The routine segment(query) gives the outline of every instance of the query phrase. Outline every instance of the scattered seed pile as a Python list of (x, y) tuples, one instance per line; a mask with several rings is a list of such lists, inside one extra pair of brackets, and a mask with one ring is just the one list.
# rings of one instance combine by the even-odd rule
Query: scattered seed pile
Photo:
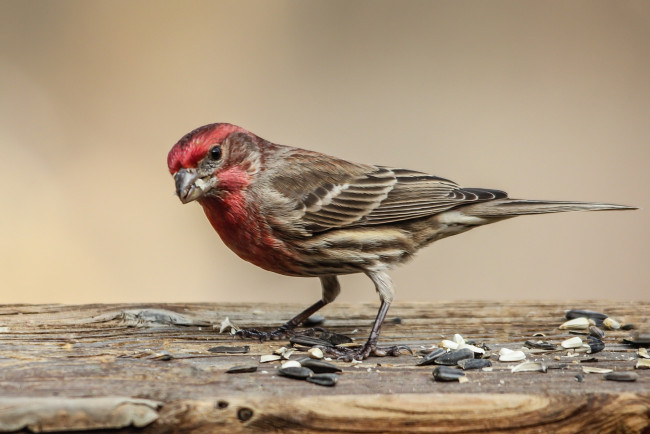
[[(492, 348), (487, 344), (466, 339), (459, 334), (426, 348), (421, 348), (416, 355), (418, 367), (436, 365), (433, 371), (433, 380), (441, 382), (468, 382), (465, 371), (472, 370), (493, 371), (493, 363), (504, 363), (521, 362), (512, 366), (507, 365), (512, 373), (523, 372), (546, 372), (550, 369), (564, 369), (569, 364), (560, 362), (561, 357), (574, 357), (581, 356), (582, 372), (575, 376), (575, 380), (581, 382), (586, 374), (603, 374), (604, 380), (617, 381), (636, 381), (638, 376), (633, 369), (650, 369), (650, 356), (647, 349), (650, 345), (650, 331), (636, 331), (633, 324), (621, 325), (618, 321), (603, 313), (588, 310), (572, 309), (565, 312), (566, 321), (558, 326), (558, 336), (548, 336), (543, 333), (536, 333), (533, 339), (527, 340), (518, 349), (516, 344), (510, 347)], [(258, 364), (233, 366), (226, 372), (236, 374), (255, 372), (261, 364), (277, 362), (279, 375), (290, 379), (306, 381), (322, 386), (335, 386), (344, 370), (325, 356), (326, 348), (354, 347), (359, 345), (350, 337), (317, 327), (291, 337), (288, 345), (279, 348), (272, 354), (262, 355)], [(636, 362), (627, 370), (617, 370), (589, 366), (589, 362), (599, 361), (594, 357), (584, 357), (596, 354), (606, 349), (604, 341), (605, 330), (633, 330), (630, 336), (622, 342), (638, 349)], [(249, 352), (249, 346), (210, 347), (209, 352), (233, 354)], [(239, 329), (226, 318), (221, 325), (221, 332), (229, 329), (232, 335)], [(319, 316), (307, 320), (304, 324), (311, 327), (323, 324), (326, 318)], [(538, 359), (553, 354), (557, 363), (546, 363)], [(362, 362), (353, 361), (342, 367), (357, 365)], [(301, 354), (301, 357), (291, 358), (295, 354)], [(566, 338), (566, 332), (573, 336)]]

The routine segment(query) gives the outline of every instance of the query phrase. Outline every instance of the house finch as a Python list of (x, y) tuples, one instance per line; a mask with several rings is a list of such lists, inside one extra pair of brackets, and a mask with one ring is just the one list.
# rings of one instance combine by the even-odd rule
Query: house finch
[(176, 192), (182, 203), (198, 200), (210, 222), (225, 244), (241, 258), (267, 270), (290, 276), (320, 277), (323, 298), (274, 331), (241, 330), (239, 336), (264, 339), (284, 337), (307, 318), (337, 297), (340, 291), (337, 275), (365, 272), (375, 285), (381, 304), (367, 343), (342, 355), (348, 359), (363, 359), (371, 355), (397, 355), (402, 347), (380, 348), (377, 344), (381, 326), (394, 296), (393, 283), (386, 271), (410, 259), (416, 251), (437, 240), (464, 232), (475, 227), (522, 215), (584, 210), (625, 210), (633, 207), (602, 203), (509, 199), (504, 191), (479, 188), (463, 188), (450, 180), (411, 170), (354, 163), (312, 151), (274, 144), (232, 124), (218, 123), (201, 127), (184, 136), (168, 153), (168, 167), (175, 180)]

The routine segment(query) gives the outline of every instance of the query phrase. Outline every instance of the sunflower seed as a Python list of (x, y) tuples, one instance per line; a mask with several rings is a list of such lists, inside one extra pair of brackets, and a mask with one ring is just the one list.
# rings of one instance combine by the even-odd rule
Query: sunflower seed
[(611, 369), (594, 367), (586, 366), (582, 366), (582, 371), (585, 373), (593, 373), (604, 374), (613, 372), (613, 370)]
[(328, 386), (330, 387), (336, 385), (338, 379), (338, 375), (330, 373), (319, 373), (306, 378), (307, 381), (319, 385), (324, 386)]
[(596, 326), (590, 326), (589, 329), (589, 335), (593, 336), (597, 338), (601, 339), (605, 337), (605, 332), (601, 329)]
[(250, 348), (247, 344), (246, 346), (219, 346), (213, 347), (208, 349), (208, 352), (215, 353), (238, 354), (244, 354), (249, 352)]
[(563, 341), (561, 344), (562, 347), (567, 349), (574, 348), (578, 348), (582, 346), (582, 339), (579, 337), (573, 337)]
[(596, 323), (596, 325), (602, 324), (603, 320), (608, 317), (607, 315), (602, 313), (588, 310), (571, 309), (565, 312), (565, 318), (569, 320), (580, 317), (585, 317), (589, 319), (593, 319)]
[(316, 373), (334, 373), (343, 371), (339, 367), (335, 365), (321, 360), (312, 359), (306, 358), (308, 359), (301, 359), (301, 365), (310, 369)]
[(458, 381), (459, 378), (465, 376), (465, 373), (460, 370), (446, 366), (438, 366), (433, 371), (433, 376), (436, 381), (448, 382), (451, 381)]
[(635, 329), (637, 325), (629, 323), (627, 324), (621, 325), (621, 330), (626, 330), (626, 331)]
[(280, 360), (283, 358), (279, 355), (272, 354), (270, 355), (262, 355), (260, 358), (260, 363), (264, 363)]
[(421, 366), (430, 365), (434, 363), (435, 359), (441, 356), (447, 352), (445, 350), (441, 348), (437, 348), (425, 355), (424, 358), (416, 365)]
[(326, 340), (310, 336), (300, 335), (295, 335), (290, 338), (290, 343), (296, 345), (304, 346), (309, 347), (318, 346), (331, 347), (335, 345)]
[(488, 367), (492, 365), (491, 361), (487, 359), (465, 359), (458, 361), (458, 365), (464, 370), (480, 369)]
[(256, 365), (237, 365), (230, 368), (225, 372), (228, 373), (248, 373), (257, 371), (258, 366)]
[(589, 319), (585, 317), (578, 317), (573, 319), (572, 319), (565, 322), (559, 326), (560, 329), (573, 330), (584, 330), (589, 328), (590, 324)]
[(304, 367), (289, 367), (285, 368), (278, 369), (279, 374), (290, 378), (303, 380), (313, 375), (313, 371), (311, 369)]
[(650, 331), (646, 330), (638, 331), (632, 332), (630, 338), (624, 340), (625, 343), (632, 345), (636, 347), (646, 347), (650, 346)]
[(638, 360), (635, 366), (636, 369), (650, 369), (650, 359), (638, 359)]
[(458, 349), (458, 343), (454, 341), (448, 340), (442, 340), (441, 343), (441, 347), (452, 350)]
[(288, 360), (281, 365), (281, 369), (284, 369), (292, 367), (300, 367), (302, 366), (301, 363), (295, 360)]
[(507, 362), (511, 362), (525, 360), (526, 356), (524, 352), (520, 350), (513, 351), (507, 348), (502, 348), (499, 352), (499, 361)]
[(556, 345), (545, 341), (540, 341), (542, 340), (536, 341), (528, 340), (523, 344), (528, 348), (535, 349), (539, 349), (551, 351), (557, 349)]
[(474, 353), (471, 349), (467, 348), (462, 348), (462, 349), (451, 351), (447, 353), (443, 354), (435, 359), (433, 363), (440, 365), (449, 365), (447, 366), (455, 365), (461, 360), (474, 358)]
[(476, 356), (476, 354), (480, 355), (477, 357), (479, 357), (485, 354), (485, 350), (484, 349), (477, 346), (470, 344), (466, 343), (463, 345), (459, 346), (459, 349), (466, 348), (470, 349)]
[(308, 351), (309, 357), (315, 359), (322, 359), (324, 356), (323, 351), (319, 348), (313, 347), (315, 348), (310, 348)]
[(601, 351), (605, 348), (605, 345), (603, 341), (599, 339), (592, 336), (587, 337), (587, 344), (589, 348), (586, 353), (594, 354), (592, 353), (597, 353)]
[(620, 323), (610, 317), (607, 318), (603, 320), (603, 325), (606, 329), (613, 330), (617, 330), (621, 328)]
[(318, 315), (312, 315), (302, 322), (303, 327), (312, 327), (320, 325), (324, 323), (325, 321), (325, 317)]
[(628, 382), (635, 382), (638, 378), (638, 374), (631, 372), (611, 372), (604, 375), (605, 380), (615, 381)]
[(542, 362), (537, 362), (527, 361), (515, 366), (511, 368), (511, 373), (518, 372), (542, 372), (547, 373), (547, 368)]

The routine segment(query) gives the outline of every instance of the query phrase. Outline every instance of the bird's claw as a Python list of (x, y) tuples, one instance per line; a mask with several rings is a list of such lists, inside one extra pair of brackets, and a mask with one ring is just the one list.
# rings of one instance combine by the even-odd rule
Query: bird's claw
[(345, 348), (337, 347), (321, 348), (327, 353), (334, 356), (339, 360), (350, 362), (354, 360), (359, 361), (363, 360), (371, 356), (381, 357), (390, 356), (397, 357), (404, 351), (408, 352), (413, 356), (413, 351), (407, 346), (403, 345), (399, 345), (387, 347), (380, 347), (375, 344), (366, 343), (363, 346), (355, 348)]

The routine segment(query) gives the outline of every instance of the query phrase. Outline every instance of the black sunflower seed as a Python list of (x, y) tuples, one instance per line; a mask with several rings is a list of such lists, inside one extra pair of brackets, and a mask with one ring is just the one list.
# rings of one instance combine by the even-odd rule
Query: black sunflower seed
[(635, 382), (638, 378), (638, 374), (631, 372), (612, 372), (604, 375), (605, 380), (613, 381), (628, 382)]
[(258, 366), (256, 365), (237, 365), (230, 368), (225, 372), (228, 373), (248, 373), (257, 371)]
[(325, 386), (329, 386), (329, 387), (333, 386), (337, 383), (338, 379), (338, 375), (331, 373), (318, 373), (320, 374), (315, 374), (305, 379), (308, 380), (307, 381), (318, 385)]
[(458, 362), (458, 365), (464, 370), (481, 369), (492, 365), (491, 361), (487, 359), (463, 359)]
[(456, 365), (460, 360), (474, 358), (474, 354), (472, 350), (468, 348), (462, 348), (462, 349), (451, 351), (440, 356), (435, 359), (433, 363), (440, 365), (445, 365), (449, 366)]
[(247, 344), (246, 346), (216, 346), (208, 349), (208, 352), (215, 353), (238, 354), (244, 354), (249, 352), (250, 348)]
[(301, 359), (300, 363), (304, 367), (311, 369), (315, 373), (333, 373), (343, 371), (339, 367), (333, 364), (320, 360), (312, 359), (306, 358), (308, 359)]
[(297, 367), (293, 367), (281, 368), (278, 372), (282, 375), (290, 378), (303, 380), (313, 375), (313, 371), (311, 369), (304, 367)]
[(465, 376), (465, 373), (458, 369), (453, 368), (446, 366), (437, 366), (433, 371), (433, 376), (436, 381), (448, 382), (451, 381), (458, 381), (459, 378)]
[(434, 350), (425, 355), (423, 359), (416, 365), (420, 366), (424, 366), (434, 364), (436, 358), (440, 357), (441, 356), (447, 352), (442, 348), (438, 348)]

